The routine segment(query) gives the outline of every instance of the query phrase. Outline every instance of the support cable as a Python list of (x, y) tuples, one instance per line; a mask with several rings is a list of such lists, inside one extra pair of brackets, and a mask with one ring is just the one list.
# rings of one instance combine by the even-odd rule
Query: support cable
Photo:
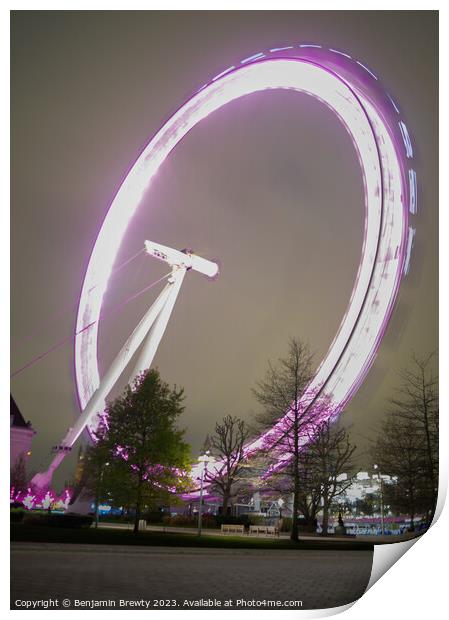
[(74, 341), (77, 337), (97, 323), (115, 314), (121, 310), (130, 302), (136, 299), (155, 286), (170, 276), (171, 272), (146, 286), (123, 301), (102, 314), (96, 321), (93, 321), (79, 330), (74, 334), (63, 339), (55, 344), (47, 350), (29, 361), (24, 365), (13, 372), (9, 378), (13, 378), (43, 359), (56, 350), (68, 342)]

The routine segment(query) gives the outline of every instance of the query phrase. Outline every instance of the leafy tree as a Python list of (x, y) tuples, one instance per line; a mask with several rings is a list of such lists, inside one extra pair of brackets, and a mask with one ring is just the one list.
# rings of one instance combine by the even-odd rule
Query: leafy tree
[(265, 379), (259, 382), (253, 392), (258, 401), (263, 406), (263, 412), (255, 418), (261, 428), (265, 430), (275, 426), (265, 434), (264, 449), (273, 459), (273, 463), (282, 458), (285, 464), (282, 470), (285, 475), (290, 478), (293, 495), (293, 507), (291, 540), (298, 541), (298, 516), (301, 481), (301, 447), (308, 427), (312, 420), (312, 413), (309, 407), (304, 407), (300, 401), (312, 377), (312, 356), (307, 345), (296, 339), (290, 339), (286, 357), (280, 359), (275, 367), (270, 361)]
[(215, 457), (217, 461), (214, 467), (205, 473), (205, 480), (212, 483), (212, 488), (222, 497), (223, 505), (223, 515), (227, 514), (228, 506), (229, 502), (237, 491), (236, 486), (244, 470), (244, 463), (245, 459), (243, 449), (245, 443), (249, 435), (249, 430), (244, 421), (236, 417), (229, 415), (223, 418), (222, 422), (215, 425), (215, 433), (207, 438), (206, 442)]
[(95, 506), (95, 527), (98, 527), (99, 505), (102, 502), (107, 502), (110, 498), (110, 487), (116, 468), (113, 468), (114, 471), (109, 471), (110, 464), (109, 460), (111, 457), (109, 447), (102, 437), (96, 445), (87, 447), (82, 456), (83, 465), (79, 477), (78, 485), (75, 489), (74, 493), (81, 491), (81, 496), (86, 496), (86, 491), (93, 494)]
[(184, 431), (179, 430), (176, 425), (183, 410), (184, 391), (163, 382), (158, 371), (153, 368), (137, 377), (132, 387), (128, 386), (120, 397), (107, 404), (106, 411), (97, 430), (97, 444), (90, 452), (93, 473), (96, 467), (95, 484), (91, 486), (99, 497), (105, 494), (115, 503), (135, 508), (134, 533), (138, 532), (138, 522), (144, 509), (157, 503), (166, 504), (171, 494), (188, 489), (189, 481), (186, 474), (189, 468), (190, 454), (189, 446), (184, 441)]

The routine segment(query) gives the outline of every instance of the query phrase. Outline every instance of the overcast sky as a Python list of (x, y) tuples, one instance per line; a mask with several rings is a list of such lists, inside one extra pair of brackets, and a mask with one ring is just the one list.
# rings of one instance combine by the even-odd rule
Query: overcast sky
[[(396, 309), (371, 373), (343, 416), (361, 449), (378, 426), (397, 379), (395, 372), (405, 365), (412, 349), (424, 355), (437, 347), (437, 74), (437, 14), (430, 12), (66, 12), (14, 12), (12, 19), (12, 146), (11, 261), (12, 371), (73, 333), (78, 296), (90, 252), (106, 211), (125, 174), (149, 139), (184, 100), (215, 74), (261, 49), (305, 41), (345, 50), (371, 67), (401, 106), (414, 141), (419, 188), (417, 233), (410, 274), (404, 279)], [(178, 248), (190, 247), (223, 263), (219, 279), (213, 283), (194, 273), (188, 273), (155, 362), (165, 380), (186, 387), (186, 409), (181, 421), (195, 455), (217, 420), (230, 413), (249, 420), (256, 404), (250, 390), (266, 371), (267, 361), (285, 354), (289, 335), (309, 341), (318, 365), (334, 337), (350, 297), (362, 248), (364, 213), (363, 185), (357, 157), (347, 132), (332, 113), (314, 99), (291, 92), (270, 91), (242, 98), (214, 113), (186, 136), (158, 173), (126, 236), (120, 255), (124, 259), (141, 249), (146, 238)], [(74, 387), (72, 343), (68, 343), (13, 379), (11, 391), (24, 415), (36, 430), (30, 467), (36, 471), (49, 466), (49, 448), (60, 441), (78, 413)], [(103, 371), (158, 291), (152, 291), (100, 325), (100, 362)], [(159, 263), (142, 255), (114, 277), (105, 304), (112, 308), (165, 272)], [(74, 457), (70, 457), (55, 478), (58, 485), (71, 475)]]

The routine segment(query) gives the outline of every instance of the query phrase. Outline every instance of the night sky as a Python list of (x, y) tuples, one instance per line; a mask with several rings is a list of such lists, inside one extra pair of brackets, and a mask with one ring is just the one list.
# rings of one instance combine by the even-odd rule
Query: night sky
[[(398, 378), (396, 372), (405, 365), (412, 350), (424, 355), (437, 347), (437, 258), (438, 254), (437, 135), (438, 18), (435, 12), (65, 12), (13, 12), (12, 19), (11, 343), (13, 371), (73, 333), (77, 302), (87, 262), (102, 220), (124, 176), (150, 138), (185, 99), (218, 72), (265, 48), (309, 41), (344, 50), (371, 67), (402, 108), (414, 143), (419, 187), (417, 229), (410, 274), (403, 280), (396, 309), (371, 373), (343, 416), (362, 451), (375, 433)], [(188, 273), (155, 362), (165, 380), (186, 387), (186, 410), (180, 421), (196, 455), (217, 420), (229, 413), (249, 420), (257, 406), (250, 390), (266, 371), (267, 361), (284, 355), (290, 335), (308, 341), (318, 364), (330, 345), (347, 306), (357, 271), (363, 236), (363, 186), (357, 156), (347, 132), (328, 108), (307, 96), (285, 91), (271, 91), (244, 97), (214, 113), (190, 132), (160, 169), (125, 238), (118, 262), (136, 253), (147, 239), (180, 248), (190, 247), (204, 256), (221, 260), (222, 273), (214, 283), (195, 273)], [(49, 465), (49, 448), (60, 441), (78, 413), (73, 370), (73, 342), (67, 343), (13, 379), (10, 389), (23, 414), (37, 430), (29, 469), (41, 470)], [(100, 359), (103, 372), (160, 288), (140, 297), (103, 321), (100, 327)], [(104, 307), (113, 308), (167, 271), (160, 263), (142, 254), (113, 277)], [(60, 486), (73, 472), (74, 454), (64, 463), (54, 480)]]

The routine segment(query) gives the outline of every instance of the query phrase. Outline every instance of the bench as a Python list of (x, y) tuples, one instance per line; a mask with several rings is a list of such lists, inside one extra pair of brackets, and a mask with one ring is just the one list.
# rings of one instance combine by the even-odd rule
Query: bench
[(250, 525), (249, 532), (250, 535), (254, 534), (254, 535), (277, 536), (279, 537), (279, 528), (275, 526)]
[(221, 527), (221, 532), (224, 534), (229, 533), (233, 533), (244, 534), (244, 525), (238, 524), (222, 524)]

